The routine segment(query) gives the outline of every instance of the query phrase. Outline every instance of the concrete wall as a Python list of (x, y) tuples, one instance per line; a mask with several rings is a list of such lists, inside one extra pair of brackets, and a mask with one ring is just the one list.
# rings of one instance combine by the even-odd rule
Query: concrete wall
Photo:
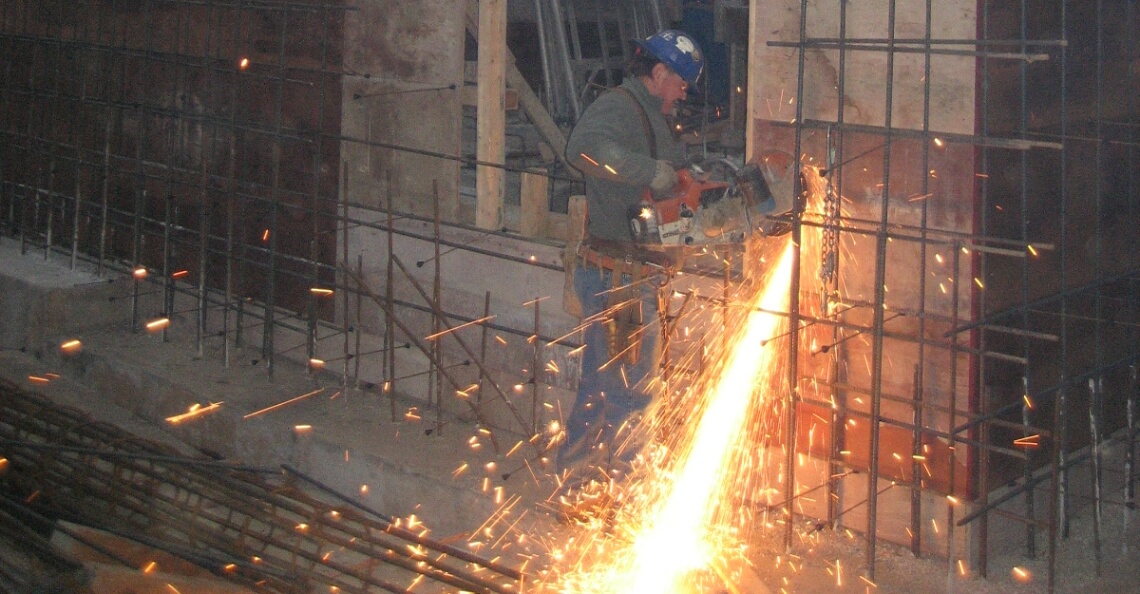
[(462, 118), (460, 91), (463, 85), (466, 3), (449, 0), (419, 0), (411, 3), (394, 0), (371, 0), (359, 3), (359, 10), (347, 12), (345, 28), (345, 69), (343, 101), (343, 135), (352, 140), (344, 144), (344, 181), (348, 198), (355, 203), (385, 207), (390, 196), (397, 210), (431, 216), (438, 196), (443, 220), (456, 221), (459, 162), (389, 147), (394, 146), (451, 156), (459, 156)]

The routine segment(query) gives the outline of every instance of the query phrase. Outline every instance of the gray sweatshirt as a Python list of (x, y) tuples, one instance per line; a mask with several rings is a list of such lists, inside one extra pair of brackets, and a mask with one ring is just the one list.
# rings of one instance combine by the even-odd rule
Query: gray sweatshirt
[[(588, 211), (588, 232), (590, 236), (607, 240), (628, 241), (632, 239), (627, 219), (630, 207), (638, 204), (653, 178), (657, 162), (651, 157), (650, 140), (646, 135), (642, 118), (625, 93), (610, 91), (599, 96), (587, 109), (571, 132), (566, 148), (566, 155), (569, 162), (584, 174)], [(684, 156), (661, 112), (662, 100), (650, 94), (639, 78), (630, 76), (619, 86), (629, 90), (642, 106), (652, 127), (657, 146), (657, 159), (681, 165)]]

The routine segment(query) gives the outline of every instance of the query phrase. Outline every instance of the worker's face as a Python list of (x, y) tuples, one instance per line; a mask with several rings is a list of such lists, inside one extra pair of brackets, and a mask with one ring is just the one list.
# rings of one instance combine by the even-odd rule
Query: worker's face
[(651, 79), (653, 86), (649, 89), (651, 93), (661, 98), (662, 102), (661, 110), (663, 115), (670, 116), (676, 115), (678, 105), (687, 95), (688, 84), (681, 76), (664, 64), (659, 63), (653, 67)]

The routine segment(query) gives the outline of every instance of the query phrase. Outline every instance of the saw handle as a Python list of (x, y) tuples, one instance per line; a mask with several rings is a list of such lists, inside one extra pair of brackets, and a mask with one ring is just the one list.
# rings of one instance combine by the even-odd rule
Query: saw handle
[(645, 201), (660, 202), (682, 198), (689, 194), (694, 183), (694, 179), (691, 172), (688, 168), (683, 168), (676, 171), (678, 181), (668, 192), (659, 194), (647, 189), (644, 194)]

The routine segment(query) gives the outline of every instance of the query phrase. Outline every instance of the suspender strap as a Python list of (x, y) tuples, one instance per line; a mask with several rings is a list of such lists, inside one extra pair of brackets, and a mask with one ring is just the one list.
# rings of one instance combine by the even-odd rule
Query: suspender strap
[(656, 138), (651, 123), (645, 110), (640, 103), (628, 89), (621, 87), (615, 87), (615, 90), (620, 92), (629, 99), (637, 112), (640, 116), (646, 138), (649, 144), (650, 150), (650, 155), (655, 161), (657, 158), (657, 147)]

